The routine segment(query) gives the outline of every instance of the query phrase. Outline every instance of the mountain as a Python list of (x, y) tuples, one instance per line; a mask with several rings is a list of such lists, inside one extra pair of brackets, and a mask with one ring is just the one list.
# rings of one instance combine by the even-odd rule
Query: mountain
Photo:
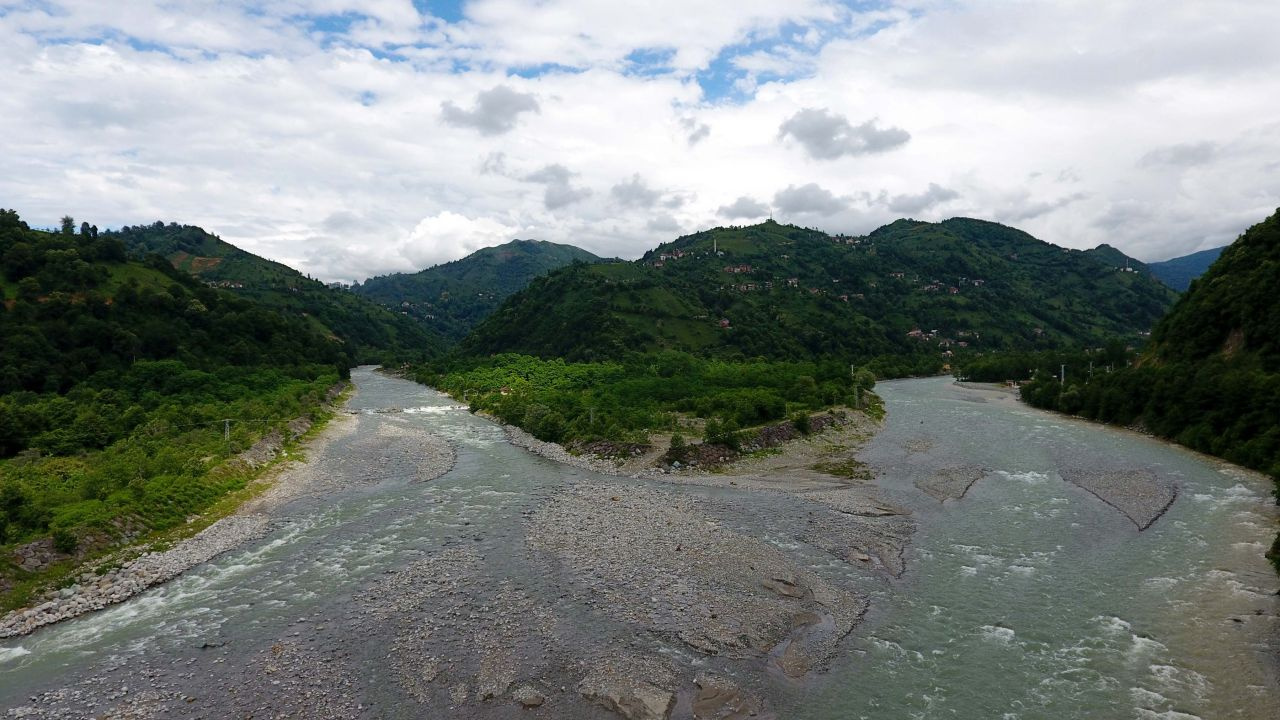
[(638, 261), (572, 266), (538, 279), (511, 298), (461, 343), (461, 353), (472, 356), (508, 352), (572, 359), (615, 358), (636, 350), (678, 349), (702, 354), (795, 359), (835, 355), (852, 358), (940, 352), (939, 345), (982, 349), (1048, 347), (1070, 343), (1095, 343), (1116, 335), (1137, 340), (1173, 302), (1175, 294), (1142, 272), (1125, 272), (1091, 253), (1061, 248), (997, 223), (958, 218), (939, 223), (899, 220), (864, 237), (836, 236), (771, 221), (754, 226), (718, 228), (680, 238), (655, 248)]
[[(248, 463), (224, 463), (262, 440), (272, 448), (324, 416), (323, 404), (353, 362), (352, 347), (307, 313), (287, 311), (268, 294), (262, 302), (238, 290), (212, 287), (155, 254), (131, 260), (119, 234), (101, 235), (85, 224), (77, 235), (69, 219), (61, 233), (32, 230), (14, 211), (0, 210), (0, 429), (0, 557), (13, 557), (17, 547), (42, 549), (36, 565), (0, 562), (0, 607), (23, 603), (31, 581), (65, 570), (118, 544), (184, 524), (229, 492), (243, 488), (255, 473)], [(296, 284), (302, 297), (310, 288)]]
[[(346, 347), (311, 319), (295, 314), (279, 313), (232, 292), (209, 287), (152, 255), (156, 262), (130, 260), (117, 237), (31, 231), (13, 211), (0, 211), (0, 267), (4, 302), (0, 322), (0, 430), (0, 458), (35, 444), (45, 452), (99, 446), (113, 425), (129, 423), (130, 407), (153, 399), (125, 401), (131, 393), (178, 368), (211, 373), (228, 368), (267, 368), (287, 374), (294, 368), (319, 365), (336, 376), (352, 363)], [(84, 414), (78, 406), (108, 404), (111, 410)], [(85, 385), (112, 393), (100, 404)], [(168, 419), (190, 418), (189, 409)], [(301, 374), (314, 379), (312, 369)]]
[(475, 325), (493, 312), (507, 297), (524, 288), (536, 277), (576, 262), (599, 263), (602, 258), (574, 246), (534, 240), (514, 240), (503, 245), (481, 249), (464, 258), (410, 274), (399, 273), (371, 278), (353, 288), (353, 292), (398, 312), (403, 312), (422, 321), (429, 327), (452, 340), (459, 340)]
[(286, 315), (303, 318), (341, 342), (358, 362), (370, 362), (401, 357), (436, 356), (443, 347), (442, 339), (412, 320), (344, 290), (328, 287), (285, 265), (256, 256), (194, 226), (158, 222), (151, 225), (123, 227), (120, 231), (104, 233), (104, 237), (121, 240), (131, 256), (141, 258), (153, 253), (163, 256), (176, 268), (192, 275), (208, 284), (231, 292)]
[(1225, 249), (1225, 246), (1202, 251), (1164, 261), (1147, 264), (1148, 268), (1156, 278), (1173, 289), (1181, 292), (1187, 290), (1190, 286), (1192, 281), (1204, 274)]
[(1127, 268), (1131, 271), (1142, 271), (1147, 269), (1146, 265), (1137, 260), (1126, 255), (1115, 247), (1105, 243), (1084, 252), (1088, 255), (1110, 266), (1122, 269)]

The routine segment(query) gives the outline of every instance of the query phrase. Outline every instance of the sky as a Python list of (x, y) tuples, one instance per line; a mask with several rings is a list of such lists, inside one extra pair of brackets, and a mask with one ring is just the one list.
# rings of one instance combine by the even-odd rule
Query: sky
[(198, 225), (239, 246), (326, 280), (350, 282), (389, 272), (413, 271), (519, 237), (574, 244), (602, 255), (633, 258), (658, 244), (709, 227), (774, 220), (859, 235), (902, 216), (934, 221), (962, 215), (1003, 222), (1059, 245), (1082, 249), (1106, 242), (1143, 261), (1155, 261), (1225, 244), (1280, 207), (1280, 8), (1274, 0), (1157, 1), (1101, 0), (928, 0), (896, 2), (817, 0), (648, 0), (642, 4), (584, 0), (0, 0), (0, 206), (15, 209), (34, 226), (53, 226), (65, 214), (103, 228), (163, 221)]

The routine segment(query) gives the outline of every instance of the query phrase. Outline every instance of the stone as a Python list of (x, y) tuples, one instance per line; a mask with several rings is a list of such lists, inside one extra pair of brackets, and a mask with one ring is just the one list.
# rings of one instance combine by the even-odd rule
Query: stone
[(732, 682), (720, 677), (702, 674), (694, 680), (698, 688), (692, 702), (692, 712), (695, 720), (738, 720), (745, 718), (758, 716), (762, 710), (762, 704), (758, 699), (744, 692)]
[(544, 695), (530, 685), (525, 685), (517, 689), (513, 694), (513, 699), (523, 707), (530, 708), (541, 706), (546, 700)]
[(808, 589), (798, 584), (794, 576), (782, 577), (767, 578), (762, 584), (765, 588), (770, 590), (780, 596), (785, 597), (801, 599), (806, 597), (809, 593)]
[(617, 713), (628, 720), (667, 720), (676, 700), (674, 693), (645, 682), (634, 683), (610, 682), (603, 684), (581, 684), (579, 690), (585, 699), (596, 703), (607, 709)]

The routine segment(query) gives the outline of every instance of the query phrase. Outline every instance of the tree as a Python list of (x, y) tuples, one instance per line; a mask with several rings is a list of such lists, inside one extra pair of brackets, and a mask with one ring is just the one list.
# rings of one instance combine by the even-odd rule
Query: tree
[(69, 215), (61, 217), (61, 233), (65, 235), (73, 235), (75, 232), (75, 227), (74, 218)]

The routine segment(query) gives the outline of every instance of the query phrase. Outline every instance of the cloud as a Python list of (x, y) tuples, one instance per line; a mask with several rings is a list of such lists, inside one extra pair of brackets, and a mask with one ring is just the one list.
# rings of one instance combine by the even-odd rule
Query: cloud
[(687, 133), (686, 140), (689, 146), (693, 146), (710, 136), (711, 130), (710, 126), (691, 117), (687, 117), (680, 120), (681, 125)]
[(811, 214), (827, 216), (840, 212), (848, 207), (848, 200), (839, 198), (815, 183), (809, 183), (802, 186), (791, 185), (775, 194), (774, 205), (780, 213), (800, 215)]
[(1184, 143), (1166, 146), (1154, 149), (1144, 155), (1139, 161), (1138, 166), (1144, 168), (1158, 168), (1167, 166), (1188, 167), (1208, 164), (1218, 153), (1218, 148), (1216, 144), (1211, 142), (1199, 142), (1195, 143)]
[(812, 158), (822, 160), (832, 160), (848, 155), (853, 156), (885, 152), (906, 144), (912, 136), (906, 131), (898, 127), (878, 128), (876, 120), (870, 120), (854, 127), (845, 116), (829, 112), (825, 109), (806, 108), (801, 110), (782, 123), (778, 135), (781, 140), (790, 137), (799, 142)]
[(755, 219), (770, 215), (770, 207), (764, 203), (747, 196), (741, 196), (731, 204), (720, 207), (717, 212), (719, 216), (728, 219)]
[(895, 196), (887, 200), (887, 207), (894, 212), (909, 215), (919, 213), (936, 205), (956, 199), (960, 197), (959, 193), (951, 189), (940, 186), (935, 183), (930, 183), (925, 191), (919, 194), (913, 195), (904, 194)]
[(506, 160), (506, 154), (502, 152), (490, 152), (482, 161), (479, 168), (480, 175), (507, 175)]
[(504, 85), (500, 85), (479, 93), (471, 110), (464, 110), (458, 107), (451, 101), (446, 101), (441, 104), (441, 114), (444, 121), (453, 126), (474, 129), (486, 136), (499, 135), (510, 131), (514, 128), (521, 113), (539, 111), (539, 104), (533, 95), (518, 92)]
[[(578, 244), (601, 254), (638, 257), (662, 235), (765, 218), (778, 188), (816, 186), (829, 194), (783, 196), (802, 223), (840, 232), (865, 232), (928, 200), (930, 182), (963, 195), (920, 210), (1003, 220), (1048, 240), (1077, 248), (1108, 242), (1136, 257), (1164, 258), (1201, 243), (1227, 241), (1274, 210), (1280, 193), (1280, 44), (1273, 42), (1280, 4), (1243, 0), (1165, 4), (1157, 14), (1135, 0), (1046, 0), (1034, 3), (947, 2), (851, 3), (834, 0), (656, 0), (643, 6), (580, 0), (470, 0), (446, 19), (428, 16), (407, 0), (292, 0), (280, 3), (174, 1), (0, 0), (0, 65), (5, 68), (0, 117), (7, 173), (0, 174), (0, 198), (34, 224), (48, 226), (67, 213), (104, 228), (164, 219), (200, 225), (236, 244), (329, 280), (406, 269), (474, 244), (433, 241), (431, 252), (406, 242), (422, 220), (448, 214), (514, 229), (510, 235)], [(661, 195), (653, 206), (624, 209), (610, 189), (636, 176)], [(505, 87), (514, 106), (484, 101)], [(851, 188), (902, 188), (868, 196)]]
[(550, 164), (535, 172), (525, 176), (525, 180), (529, 182), (540, 183), (544, 185), (544, 207), (549, 210), (557, 210), (585, 199), (591, 195), (591, 189), (573, 186), (570, 181), (575, 174), (562, 165), (558, 164)]
[(402, 244), (401, 254), (412, 262), (415, 267), (423, 268), (469, 254), (481, 248), (502, 244), (512, 239), (519, 229), (490, 218), (472, 218), (447, 210), (419, 221)]
[(614, 185), (611, 189), (611, 194), (614, 200), (623, 207), (636, 208), (649, 208), (655, 205), (662, 196), (662, 192), (649, 188), (637, 172), (630, 180)]
[(1088, 193), (1075, 193), (1055, 199), (1033, 200), (1025, 193), (1021, 193), (1021, 197), (995, 213), (996, 217), (1006, 222), (1019, 223), (1036, 219), (1088, 198)]
[(646, 224), (646, 229), (651, 231), (671, 234), (675, 234), (681, 232), (681, 225), (674, 217), (668, 214), (663, 214), (651, 218)]

